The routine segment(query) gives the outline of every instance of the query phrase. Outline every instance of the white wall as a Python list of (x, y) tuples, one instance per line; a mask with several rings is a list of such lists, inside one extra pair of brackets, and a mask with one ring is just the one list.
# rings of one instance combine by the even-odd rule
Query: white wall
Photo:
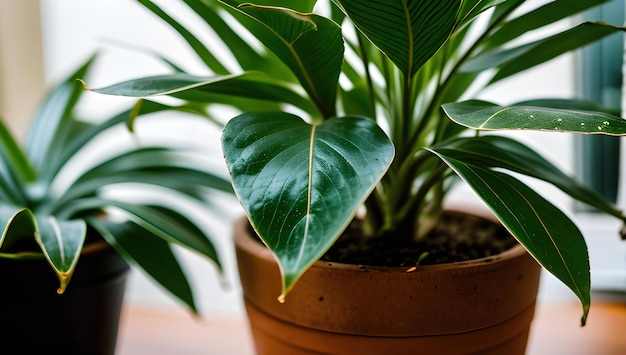
[[(56, 0), (41, 2), (44, 42), (45, 73), (48, 81), (52, 82), (62, 77), (97, 49), (103, 54), (95, 74), (87, 83), (93, 87), (100, 87), (126, 79), (152, 74), (165, 73), (166, 69), (149, 57), (114, 45), (111, 39), (156, 50), (168, 54), (170, 58), (185, 61), (187, 67), (202, 74), (201, 69), (180, 38), (135, 2), (126, 0)], [(541, 96), (569, 97), (575, 94), (574, 71), (574, 56), (567, 56), (551, 62), (520, 77), (501, 83), (480, 96), (504, 104), (519, 100)], [(231, 286), (230, 290), (222, 288), (213, 267), (192, 255), (187, 256), (194, 280), (198, 286), (198, 295), (201, 311), (208, 312), (236, 313), (242, 310), (239, 298), (239, 292), (228, 223), (225, 224), (223, 237), (218, 239), (218, 246), (225, 256), (226, 280)], [(572, 173), (572, 159), (571, 136), (557, 133), (525, 133), (519, 137), (547, 155), (559, 166)], [(129, 288), (129, 301), (145, 304), (174, 305), (173, 301), (138, 273), (134, 273)], [(168, 129), (176, 129), (183, 138), (196, 133), (199, 143), (207, 145), (207, 150), (216, 154), (216, 132), (192, 119), (188, 126), (177, 125)], [(96, 116), (103, 114), (103, 110), (119, 107), (133, 101), (92, 95), (88, 104), (81, 107), (85, 114)], [(569, 293), (549, 276), (545, 276), (541, 294), (545, 299), (570, 297)], [(542, 189), (555, 198), (556, 203), (565, 208), (569, 207), (569, 201), (558, 192), (539, 184), (537, 189)], [(185, 13), (184, 9), (171, 1), (159, 1), (179, 13)], [(461, 189), (458, 196), (464, 198), (472, 195)], [(239, 215), (238, 206), (233, 205), (234, 215)], [(209, 142), (204, 135), (212, 137)]]

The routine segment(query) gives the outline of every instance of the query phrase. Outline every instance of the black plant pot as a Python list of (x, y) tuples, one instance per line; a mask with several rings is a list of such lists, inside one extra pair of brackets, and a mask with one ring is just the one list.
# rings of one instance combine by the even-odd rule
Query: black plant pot
[(64, 294), (57, 294), (59, 281), (46, 260), (24, 260), (0, 259), (0, 347), (4, 349), (19, 349), (19, 354), (38, 354), (113, 355), (115, 351), (120, 314), (129, 267), (122, 257), (111, 248), (107, 246), (91, 253), (82, 253), (74, 274)]

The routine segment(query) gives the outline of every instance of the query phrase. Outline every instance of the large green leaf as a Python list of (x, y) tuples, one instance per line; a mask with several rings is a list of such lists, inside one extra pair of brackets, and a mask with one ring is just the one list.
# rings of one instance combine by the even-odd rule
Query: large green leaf
[(465, 102), (444, 104), (443, 109), (447, 116), (458, 124), (477, 130), (528, 130), (561, 131), (590, 134), (622, 135), (626, 134), (626, 120), (606, 113), (590, 111), (561, 109), (533, 106), (510, 106), (504, 107), (481, 101), (467, 101)]
[(334, 0), (359, 30), (387, 56), (406, 76), (413, 76), (421, 66), (438, 51), (453, 31), (462, 1), (456, 0)]
[(344, 46), (340, 27), (332, 21), (324, 17), (314, 14), (304, 14), (286, 8), (259, 6), (251, 4), (243, 4), (237, 8), (243, 15), (238, 16), (239, 21), (259, 39), (263, 44), (283, 61), (297, 77), (303, 87), (325, 117), (331, 117), (335, 115), (335, 104), (337, 93), (337, 85), (343, 59)]
[(60, 220), (53, 216), (42, 216), (36, 215), (35, 218), (37, 227), (35, 237), (45, 256), (53, 268), (60, 282), (60, 286), (57, 292), (63, 294), (70, 280), (75, 268), (86, 237), (86, 224), (84, 220)]
[[(116, 223), (91, 218), (87, 221), (102, 235), (105, 240), (117, 250), (126, 260), (142, 269), (169, 292), (190, 307), (193, 312), (197, 313), (192, 290), (178, 259), (171, 249), (169, 244), (149, 231), (132, 222)], [(149, 253), (146, 253), (146, 245), (150, 246)]]
[(489, 168), (502, 168), (549, 182), (574, 198), (601, 210), (620, 219), (624, 219), (622, 211), (618, 209), (594, 190), (580, 183), (574, 178), (567, 175), (536, 152), (520, 142), (506, 137), (491, 135), (488, 136), (459, 138), (436, 147), (437, 151), (441, 154), (468, 164)]
[(586, 244), (580, 231), (570, 219), (558, 208), (546, 200), (531, 188), (509, 175), (468, 163), (447, 155), (445, 150), (434, 148), (428, 149), (444, 161), (468, 184), (487, 205), (510, 232), (545, 269), (554, 275), (572, 290), (581, 301), (583, 308), (581, 324), (585, 324), (590, 305), (590, 267)]
[(344, 230), (361, 204), (387, 169), (394, 155), (394, 148), (386, 135), (372, 120), (356, 117), (333, 118), (317, 126), (309, 125), (296, 116), (286, 113), (246, 113), (232, 119), (226, 126), (222, 138), (223, 150), (236, 192), (253, 226), (279, 261), (283, 277), (283, 296), (290, 290), (302, 273), (326, 251)]

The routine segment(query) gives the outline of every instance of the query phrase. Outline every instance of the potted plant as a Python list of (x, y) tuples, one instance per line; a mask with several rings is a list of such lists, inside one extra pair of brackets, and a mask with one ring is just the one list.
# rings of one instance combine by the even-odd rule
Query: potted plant
[[(185, 201), (191, 207), (206, 201), (210, 190), (233, 191), (228, 180), (210, 171), (194, 146), (185, 147), (163, 144), (125, 144), (112, 130), (125, 126), (130, 109), (100, 121), (80, 118), (76, 107), (85, 91), (76, 79), (85, 76), (95, 59), (94, 55), (74, 73), (52, 90), (40, 107), (21, 146), (4, 125), (0, 122), (0, 219), (2, 226), (0, 241), (0, 259), (5, 290), (0, 297), (0, 328), (3, 347), (21, 350), (27, 353), (62, 352), (77, 354), (114, 354), (128, 264), (137, 266), (193, 312), (197, 313), (193, 292), (174, 248), (180, 246), (203, 255), (220, 267), (219, 260), (207, 231), (188, 210), (175, 203)], [(150, 200), (110, 194), (112, 189), (122, 190), (127, 183), (134, 184), (132, 191), (150, 192)], [(152, 103), (133, 108), (141, 116), (173, 107)]]
[[(310, 351), (338, 353), (428, 349), (433, 353), (523, 353), (533, 312), (539, 274), (535, 260), (569, 287), (582, 300), (584, 325), (590, 305), (590, 276), (587, 250), (582, 234), (566, 214), (516, 177), (518, 173), (551, 183), (574, 198), (624, 221), (623, 213), (518, 140), (480, 131), (510, 129), (622, 135), (626, 130), (625, 121), (588, 102), (575, 99), (540, 99), (504, 106), (471, 99), (474, 92), (614, 33), (623, 32), (625, 28), (604, 23), (577, 21), (576, 14), (606, 1), (556, 1), (541, 5), (520, 0), (484, 1), (439, 0), (377, 1), (368, 0), (298, 1), (184, 1), (222, 40), (205, 44), (190, 28), (148, 0), (138, 1), (178, 31), (206, 64), (212, 76), (194, 76), (178, 66), (174, 74), (136, 79), (94, 90), (101, 93), (146, 98), (168, 95), (194, 103), (229, 105), (242, 113), (226, 121), (221, 143), (235, 191), (248, 218), (234, 228), (245, 301), (259, 353)], [(474, 227), (456, 226), (456, 220), (477, 220), (448, 210), (445, 197), (453, 184), (461, 179), (469, 185), (526, 252), (504, 242), (503, 253), (491, 251), (466, 258), (449, 256), (433, 246), (437, 238), (446, 241), (441, 249), (456, 252), (462, 249), (449, 233), (439, 238), (436, 233), (447, 226), (460, 231)], [(371, 257), (388, 248), (392, 267)], [(497, 231), (501, 229), (478, 218), (479, 230)], [(567, 19), (576, 24), (562, 31), (551, 24)], [(364, 250), (362, 259), (346, 262), (354, 249)], [(500, 284), (495, 275), (508, 272), (508, 284)], [(267, 247), (249, 242), (256, 233)], [(228, 60), (220, 60), (223, 47), (231, 54)], [(345, 324), (348, 335), (335, 343)], [(409, 249), (421, 245), (406, 255), (395, 248)], [(400, 302), (398, 310), (391, 310), (392, 300)], [(365, 292), (354, 289), (358, 283), (366, 285)], [(272, 277), (268, 282), (260, 278), (268, 273)], [(376, 279), (380, 275), (397, 283)], [(253, 249), (265, 254), (252, 256)], [(499, 293), (510, 288), (514, 294)]]

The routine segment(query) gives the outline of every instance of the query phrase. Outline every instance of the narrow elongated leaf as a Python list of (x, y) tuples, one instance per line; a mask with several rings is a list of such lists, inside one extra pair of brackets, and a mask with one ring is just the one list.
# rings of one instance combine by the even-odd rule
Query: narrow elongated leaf
[(34, 180), (36, 176), (35, 172), (30, 163), (17, 143), (2, 121), (0, 121), (0, 196), (2, 196), (4, 201), (10, 201), (14, 203), (21, 203), (26, 200), (25, 193), (25, 183)]
[(86, 237), (86, 223), (82, 220), (60, 220), (52, 216), (35, 216), (36, 220), (37, 230), (35, 234), (36, 241), (40, 246), (46, 258), (52, 266), (55, 271), (60, 282), (60, 286), (57, 292), (60, 294), (64, 292), (70, 280), (75, 268)]
[(544, 39), (512, 48), (498, 49), (483, 54), (469, 61), (461, 69), (466, 72), (482, 71), (491, 68), (497, 68), (497, 72), (490, 81), (491, 84), (515, 74), (546, 62), (565, 53), (597, 41), (611, 34), (625, 31), (625, 28), (604, 23), (594, 22), (586, 22), (575, 27)]
[(181, 35), (198, 56), (214, 73), (222, 75), (230, 74), (230, 72), (220, 61), (212, 51), (189, 30), (155, 4), (149, 0), (136, 0), (167, 23)]
[(557, 22), (558, 21), (579, 13), (595, 6), (611, 1), (612, 0), (579, 0), (575, 1), (567, 0), (555, 0), (513, 19), (506, 22), (494, 33), (485, 40), (486, 48), (493, 48), (504, 44), (528, 32)]
[(172, 213), (163, 213), (163, 208), (154, 208), (144, 205), (139, 205), (108, 199), (90, 199), (96, 204), (115, 207), (125, 213), (128, 219), (132, 221), (156, 236), (170, 243), (175, 243), (197, 252), (205, 256), (211, 260), (218, 262), (216, 251), (208, 236), (202, 231), (187, 220), (183, 224), (181, 221), (182, 215), (169, 209)]
[(568, 217), (558, 208), (549, 202), (523, 183), (509, 175), (463, 162), (446, 155), (444, 151), (435, 148), (429, 150), (440, 157), (446, 163), (468, 184), (487, 205), (510, 232), (545, 269), (554, 275), (572, 290), (581, 301), (583, 309), (581, 324), (585, 324), (590, 305), (590, 267), (586, 244), (580, 231)]
[(258, 52), (238, 33), (233, 28), (231, 23), (223, 18), (220, 12), (223, 6), (219, 1), (210, 2), (199, 0), (183, 0), (187, 5), (194, 10), (215, 33), (219, 33), (219, 37), (236, 59), (241, 67), (244, 71), (255, 70), (275, 74), (279, 71), (273, 69), (273, 61), (264, 54)]
[[(176, 256), (170, 248), (169, 244), (149, 231), (132, 222), (120, 223), (114, 223), (91, 218), (87, 222), (96, 229), (110, 245), (128, 261), (137, 266), (169, 292), (187, 305), (194, 313), (198, 312), (189, 282)], [(150, 245), (150, 252), (146, 253), (146, 245)]]
[(464, 102), (444, 104), (443, 109), (447, 116), (458, 124), (477, 130), (518, 130), (563, 131), (568, 132), (589, 134), (622, 135), (626, 134), (626, 120), (616, 116), (600, 112), (560, 109), (532, 106), (512, 106), (504, 107), (481, 101), (468, 101)]
[(246, 16), (238, 16), (239, 21), (259, 39), (262, 43), (285, 63), (297, 77), (303, 87), (325, 117), (331, 117), (335, 115), (335, 104), (337, 93), (337, 84), (342, 64), (344, 47), (340, 27), (332, 21), (324, 17), (313, 14), (304, 14), (285, 8), (258, 6), (251, 4), (243, 4), (237, 9)]
[[(135, 97), (149, 97), (163, 95), (169, 95), (186, 100), (210, 103), (219, 102), (216, 96), (230, 96), (282, 102), (288, 103), (300, 108), (307, 112), (318, 113), (317, 109), (311, 102), (280, 83), (259, 73), (249, 73), (234, 75), (207, 77), (200, 77), (182, 73), (140, 78), (119, 83), (103, 88), (89, 89), (95, 92), (102, 94)], [(221, 101), (228, 103), (228, 99)]]
[(47, 165), (48, 160), (54, 158), (59, 152), (60, 148), (64, 146), (73, 122), (73, 118), (71, 113), (81, 95), (84, 91), (75, 79), (84, 77), (90, 67), (96, 58), (93, 55), (87, 62), (74, 73), (67, 78), (64, 82), (56, 86), (49, 94), (39, 108), (27, 133), (24, 148), (26, 154), (35, 170)]
[(35, 218), (32, 212), (28, 209), (4, 204), (0, 204), (0, 228), (2, 228), (2, 234), (0, 237), (0, 251), (4, 251), (10, 248), (14, 243), (18, 241), (26, 235), (34, 235), (36, 230), (35, 222)]
[(302, 273), (324, 253), (340, 235), (351, 220), (361, 204), (387, 169), (394, 155), (393, 146), (382, 130), (370, 119), (354, 117), (333, 118), (318, 126), (311, 126), (296, 116), (286, 113), (246, 113), (234, 118), (226, 125), (222, 139), (223, 150), (236, 192), (253, 226), (279, 261), (283, 277), (283, 296), (290, 290)]
[(458, 21), (458, 25), (464, 24), (470, 21), (483, 12), (494, 6), (498, 5), (507, 1), (508, 0), (470, 0), (468, 1), (463, 1)]
[(190, 112), (202, 116), (203, 112), (194, 109), (188, 105), (172, 106), (145, 100), (143, 100), (138, 110), (130, 110), (124, 111), (98, 124), (89, 126), (74, 136), (66, 142), (63, 148), (63, 153), (58, 155), (58, 157), (52, 157), (51, 156), (42, 173), (42, 180), (50, 182), (54, 179), (65, 166), (67, 161), (71, 159), (98, 136), (110, 128), (117, 125), (127, 123), (131, 119), (135, 119), (136, 117), (162, 111), (169, 111)]
[(490, 168), (503, 168), (548, 182), (552, 184), (579, 201), (588, 204), (620, 219), (624, 218), (622, 212), (594, 190), (580, 183), (574, 178), (567, 175), (543, 157), (528, 147), (518, 141), (505, 137), (490, 135), (489, 136), (460, 138), (436, 148), (439, 153), (448, 157), (468, 164)]
[(198, 153), (194, 153), (182, 151), (173, 151), (166, 148), (158, 147), (145, 147), (126, 152), (122, 154), (114, 156), (105, 160), (86, 171), (76, 180), (76, 184), (84, 183), (97, 178), (110, 178), (114, 181), (118, 180), (115, 175), (125, 174), (131, 172), (143, 173), (149, 179), (151, 178), (150, 173), (174, 171), (181, 173), (180, 179), (184, 179), (187, 172), (191, 174), (196, 172), (203, 177), (204, 181), (197, 181), (199, 185), (215, 188), (227, 192), (231, 192), (232, 188), (229, 182), (223, 177), (208, 168), (210, 167), (198, 164), (201, 158)]
[[(305, 13), (309, 13), (313, 11), (313, 8), (317, 0), (299, 0), (295, 1), (291, 0), (255, 0), (254, 4), (264, 6), (280, 7), (289, 8), (299, 12)], [(229, 5), (235, 7), (250, 3), (249, 1), (235, 0), (220, 0), (220, 1)]]
[(7, 169), (12, 169), (15, 176), (14, 177), (17, 181), (28, 182), (34, 181), (36, 177), (36, 173), (28, 159), (19, 145), (15, 140), (10, 132), (2, 121), (0, 121), (0, 158)]
[(407, 76), (413, 76), (425, 62), (437, 52), (453, 31), (462, 2), (458, 0), (441, 0), (437, 1), (425, 0), (333, 0), (336, 4), (342, 8), (344, 12), (361, 32), (375, 45)]

